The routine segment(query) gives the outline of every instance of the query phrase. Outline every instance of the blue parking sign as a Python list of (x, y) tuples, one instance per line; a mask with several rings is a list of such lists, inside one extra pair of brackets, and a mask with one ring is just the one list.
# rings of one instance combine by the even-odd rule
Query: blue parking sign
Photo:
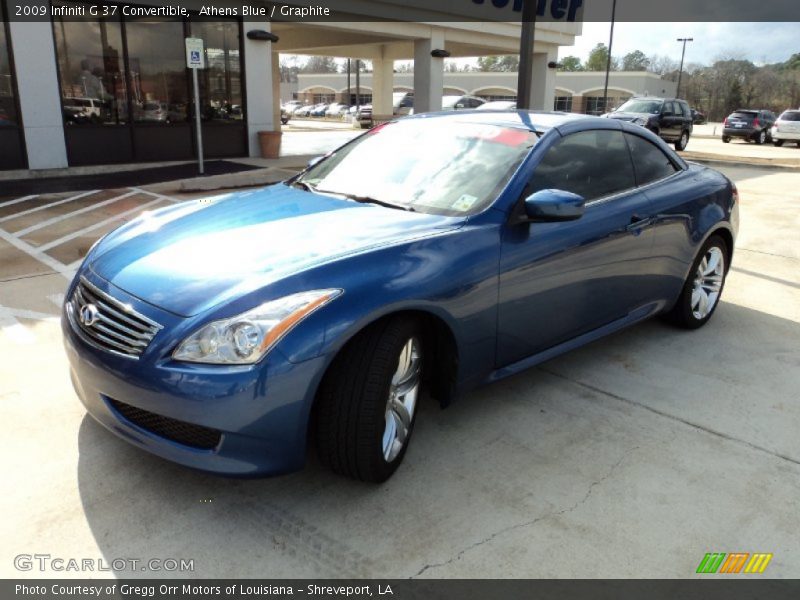
[(186, 38), (185, 42), (186, 44), (186, 55), (187, 67), (193, 69), (205, 69), (203, 49), (203, 40), (199, 38)]

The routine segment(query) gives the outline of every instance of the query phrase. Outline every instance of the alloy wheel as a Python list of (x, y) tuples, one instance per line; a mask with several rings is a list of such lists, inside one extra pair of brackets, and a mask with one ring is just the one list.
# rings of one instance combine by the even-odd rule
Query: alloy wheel
[(391, 463), (400, 453), (409, 434), (416, 407), (421, 378), (421, 345), (416, 337), (411, 337), (406, 343), (401, 350), (396, 371), (392, 377), (385, 412), (385, 427), (382, 439), (383, 457), (387, 463)]
[(698, 266), (695, 277), (691, 300), (691, 308), (693, 316), (699, 320), (705, 319), (711, 312), (718, 301), (722, 287), (725, 270), (725, 258), (722, 250), (716, 246), (711, 246)]

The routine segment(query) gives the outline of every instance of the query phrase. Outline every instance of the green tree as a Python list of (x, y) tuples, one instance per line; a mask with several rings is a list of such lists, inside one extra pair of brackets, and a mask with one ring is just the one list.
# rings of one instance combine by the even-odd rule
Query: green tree
[[(586, 71), (605, 71), (607, 67), (609, 54), (608, 47), (602, 43), (598, 43), (590, 52), (585, 64)], [(611, 63), (611, 70), (618, 70), (618, 62), (612, 58)]]
[(334, 73), (338, 72), (338, 65), (336, 60), (334, 57), (326, 56), (311, 56), (301, 68), (301, 72), (306, 73)]
[(625, 55), (622, 60), (622, 71), (646, 71), (650, 64), (650, 61), (643, 52), (639, 50), (635, 50)]
[(484, 56), (478, 58), (478, 71), (484, 71), (514, 72), (519, 70), (519, 55), (502, 55), (500, 56)]
[(560, 61), (560, 65), (559, 69), (563, 71), (574, 72), (579, 71), (583, 71), (584, 69), (580, 59), (575, 56), (567, 56)]

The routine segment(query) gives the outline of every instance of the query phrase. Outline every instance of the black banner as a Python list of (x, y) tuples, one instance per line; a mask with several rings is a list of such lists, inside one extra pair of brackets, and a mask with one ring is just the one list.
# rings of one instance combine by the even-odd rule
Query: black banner
[(0, 584), (0, 595), (4, 600), (28, 598), (32, 599), (75, 600), (147, 599), (162, 600), (205, 600), (270, 598), (361, 599), (370, 598), (390, 600), (484, 600), (488, 599), (591, 600), (796, 600), (800, 592), (800, 580), (753, 579), (749, 576), (737, 576), (725, 579), (665, 580), (256, 580), (169, 580), (104, 579), (86, 580), (3, 580)]
[[(8, 18), (13, 21), (33, 21), (53, 19), (148, 18), (234, 17), (252, 21), (297, 22), (306, 23), (363, 21), (368, 22), (390, 21), (401, 22), (521, 22), (523, 2), (537, 2), (537, 21), (566, 23), (583, 22), (607, 22), (611, 20), (613, 0), (435, 0), (317, 0), (290, 0), (283, 2), (263, 0), (148, 0), (121, 2), (102, 0), (77, 0), (51, 4), (50, 0), (3, 0), (7, 5)], [(615, 21), (620, 22), (788, 22), (800, 21), (797, 0), (668, 0), (616, 0)]]

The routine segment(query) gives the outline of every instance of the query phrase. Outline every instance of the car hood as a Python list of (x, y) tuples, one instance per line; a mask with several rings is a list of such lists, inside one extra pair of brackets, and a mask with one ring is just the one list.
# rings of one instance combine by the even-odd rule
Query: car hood
[(95, 274), (128, 293), (144, 301), (181, 316), (195, 315), (225, 301), (311, 268), (357, 253), (450, 230), (463, 224), (464, 218), (420, 214), (316, 194), (279, 184), (263, 189), (220, 196), (184, 203), (145, 215), (107, 236), (89, 256), (88, 266)]
[(642, 119), (648, 121), (656, 115), (648, 113), (622, 112), (617, 112), (610, 113), (607, 115), (609, 119), (610, 118), (622, 120), (627, 121), (633, 121), (637, 119)]

